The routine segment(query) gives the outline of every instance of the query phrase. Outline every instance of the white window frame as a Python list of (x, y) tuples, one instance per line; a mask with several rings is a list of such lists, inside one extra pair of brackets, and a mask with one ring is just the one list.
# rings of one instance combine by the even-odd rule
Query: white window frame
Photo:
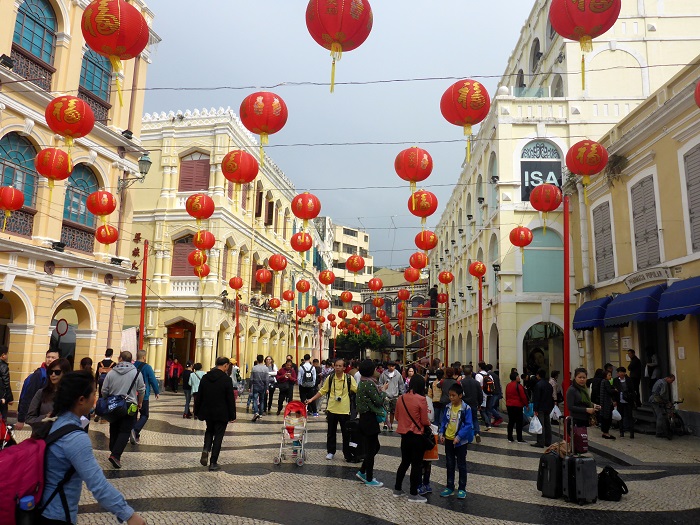
[(661, 205), (659, 199), (658, 174), (656, 164), (637, 174), (629, 179), (626, 186), (627, 191), (630, 240), (631, 253), (634, 272), (639, 271), (635, 243), (635, 234), (633, 212), (633, 206), (631, 192), (632, 187), (645, 178), (651, 175), (653, 181), (655, 196), (655, 203), (660, 256), (659, 265), (663, 264), (666, 260), (663, 230), (661, 216)]

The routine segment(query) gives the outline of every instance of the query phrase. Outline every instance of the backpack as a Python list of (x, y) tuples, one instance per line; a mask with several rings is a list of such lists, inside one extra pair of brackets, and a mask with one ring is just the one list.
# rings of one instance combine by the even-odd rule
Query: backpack
[(493, 378), (488, 374), (481, 374), (483, 378), (482, 388), (485, 395), (493, 395), (495, 392), (495, 384)]
[(107, 373), (112, 370), (116, 363), (110, 359), (110, 365), (108, 366), (103, 363), (109, 360), (105, 359), (100, 362), (98, 366), (98, 385), (102, 386), (106, 377)]
[(607, 501), (620, 501), (622, 496), (628, 493), (628, 489), (625, 483), (619, 476), (618, 472), (612, 467), (608, 465), (598, 474), (598, 495), (599, 499)]
[[(31, 381), (32, 376), (33, 378), (34, 372), (28, 376), (24, 380), (22, 388), (20, 392), (20, 396), (19, 401), (21, 407), (23, 400), (27, 395)], [(41, 376), (41, 384), (38, 388), (42, 388), (46, 385), (47, 379), (47, 372), (46, 368), (42, 366), (37, 370), (40, 370)], [(31, 399), (26, 403), (28, 408)]]
[(303, 364), (301, 367), (302, 373), (302, 377), (301, 386), (304, 387), (311, 388), (315, 386), (315, 383), (313, 375), (313, 371), (314, 369), (312, 364), (308, 370)]
[[(26, 496), (33, 496), (37, 515), (41, 513), (47, 505), (39, 508), (43, 493), (45, 476), (45, 462), (47, 447), (70, 433), (77, 431), (84, 431), (80, 425), (66, 425), (50, 434), (44, 439), (29, 438), (17, 445), (7, 448), (0, 453), (0, 472), (4, 472), (0, 479), (0, 524), (14, 524), (16, 511), (19, 501)], [(63, 488), (76, 471), (72, 466), (67, 472), (47, 501), (48, 505), (57, 494), (63, 502), (66, 519), (70, 523), (70, 513), (63, 494)]]

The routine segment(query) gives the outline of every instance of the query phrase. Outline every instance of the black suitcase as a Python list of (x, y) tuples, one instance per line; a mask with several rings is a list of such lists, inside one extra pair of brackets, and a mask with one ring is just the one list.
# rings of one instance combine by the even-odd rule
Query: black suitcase
[(542, 455), (540, 459), (537, 480), (537, 489), (542, 492), (542, 496), (555, 499), (562, 496), (562, 460), (558, 453), (548, 453)]
[(361, 433), (359, 425), (359, 419), (351, 419), (345, 425), (345, 431), (346, 429), (349, 445), (350, 452), (349, 463), (359, 463), (363, 461), (365, 456), (365, 442), (364, 435)]
[[(570, 502), (575, 502), (581, 505), (585, 503), (593, 503), (597, 501), (598, 495), (598, 477), (596, 465), (594, 458), (580, 455), (572, 455), (566, 457), (562, 462), (562, 492), (565, 499)], [(570, 431), (574, 427), (570, 417), (566, 419), (565, 424)], [(569, 431), (568, 436), (569, 440), (573, 439), (573, 432)], [(572, 444), (568, 442), (569, 450), (573, 449)]]

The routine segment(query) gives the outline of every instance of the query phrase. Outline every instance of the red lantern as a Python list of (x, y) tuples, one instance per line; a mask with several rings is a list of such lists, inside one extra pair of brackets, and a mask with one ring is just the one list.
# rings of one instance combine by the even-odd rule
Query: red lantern
[(215, 245), (216, 241), (214, 235), (210, 232), (206, 230), (200, 230), (194, 235), (193, 239), (193, 243), (196, 248), (202, 250), (210, 250)]
[(207, 255), (203, 251), (196, 249), (189, 253), (188, 257), (188, 261), (191, 266), (199, 266), (207, 262)]
[(272, 278), (272, 273), (265, 268), (261, 268), (256, 271), (255, 276), (255, 280), (259, 283), (264, 284), (270, 282)]
[(468, 270), (471, 275), (475, 277), (480, 278), (484, 276), (486, 272), (486, 267), (484, 263), (479, 261), (475, 261), (470, 265)]
[(285, 290), (282, 294), (283, 299), (286, 301), (290, 302), (294, 300), (294, 292), (291, 290)]
[(345, 291), (340, 294), (340, 298), (343, 303), (348, 303), (352, 301), (353, 297), (351, 292), (349, 291)]
[(383, 286), (383, 282), (381, 279), (377, 278), (373, 278), (368, 281), (368, 288), (374, 292), (378, 292)]
[(533, 207), (535, 209), (543, 213), (544, 223), (544, 230), (546, 233), (546, 226), (547, 214), (557, 209), (562, 204), (562, 193), (560, 189), (551, 184), (542, 184), (535, 187), (530, 194), (530, 203)]
[(241, 277), (235, 276), (237, 277), (232, 277), (229, 281), (229, 285), (232, 289), (237, 290), (239, 290), (243, 285), (243, 281)]
[(371, 320), (371, 316), (369, 314), (365, 314), (362, 316), (362, 320), (366, 323), (369, 323)]
[(566, 154), (566, 165), (570, 172), (577, 175), (583, 176), (583, 181), (585, 201), (587, 202), (587, 187), (590, 182), (590, 176), (595, 175), (603, 171), (608, 161), (608, 152), (602, 145), (594, 141), (584, 140), (573, 145)]
[(195, 218), (198, 226), (201, 224), (201, 220), (210, 218), (215, 210), (215, 205), (213, 199), (205, 194), (199, 193), (190, 196), (186, 202), (186, 210), (189, 215)]
[(307, 313), (307, 311), (303, 309), (298, 309), (296, 312), (297, 317), (302, 319), (306, 317)]
[(352, 308), (353, 313), (358, 314), (358, 315), (363, 312), (361, 311), (363, 310), (361, 305), (354, 305)]
[(310, 306), (307, 306), (306, 310), (308, 314), (313, 315), (316, 313), (316, 306), (312, 305), (308, 305)]
[(319, 280), (322, 284), (326, 285), (330, 285), (334, 282), (335, 278), (335, 276), (333, 272), (329, 270), (325, 270), (319, 273)]
[(298, 218), (303, 220), (303, 224), (305, 231), (308, 227), (308, 221), (317, 217), (321, 210), (321, 204), (318, 198), (310, 193), (306, 192), (295, 196), (292, 200), (291, 205), (292, 213)]
[(346, 264), (346, 270), (355, 274), (363, 270), (365, 266), (365, 261), (361, 256), (357, 255), (353, 255), (347, 259)]
[(67, 95), (54, 98), (48, 105), (45, 111), (45, 116), (48, 127), (55, 133), (65, 137), (65, 142), (68, 149), (68, 164), (72, 166), (71, 155), (71, 150), (74, 144), (74, 139), (80, 138), (90, 133), (94, 127), (95, 121), (94, 113), (88, 104), (80, 98)]
[(408, 201), (408, 210), (414, 215), (422, 218), (422, 224), (425, 224), (427, 217), (433, 214), (437, 210), (438, 204), (438, 198), (431, 192), (423, 190), (419, 190), (410, 197)]
[(72, 168), (68, 154), (62, 150), (55, 148), (47, 148), (40, 151), (35, 159), (35, 167), (37, 172), (42, 176), (48, 179), (49, 188), (52, 189), (56, 180), (64, 180), (69, 178), (72, 172)]
[(409, 290), (405, 289), (402, 289), (397, 292), (398, 299), (404, 301), (409, 299), (410, 298), (410, 294)]
[(2, 186), (0, 189), (0, 211), (4, 212), (3, 231), (5, 231), (7, 221), (13, 211), (16, 211), (22, 208), (24, 204), (24, 196), (23, 192), (10, 186)]
[(371, 31), (373, 23), (373, 15), (369, 2), (365, 0), (354, 0), (350, 2), (339, 2), (332, 0), (310, 0), (306, 12), (306, 22), (307, 28), (313, 39), (321, 46), (331, 51), (332, 63), (331, 85), (330, 90), (332, 94), (334, 90), (335, 70), (336, 61), (341, 59), (343, 51), (347, 52), (356, 49), (366, 40)]
[(241, 104), (239, 114), (242, 123), (250, 132), (260, 135), (260, 163), (262, 166), (264, 157), (263, 146), (268, 144), (268, 135), (276, 133), (283, 128), (286, 123), (288, 115), (287, 107), (283, 99), (274, 93), (268, 92), (256, 92), (246, 97)]
[(416, 281), (420, 278), (420, 270), (413, 267), (408, 267), (404, 272), (404, 277), (407, 281), (412, 283)]
[(86, 208), (94, 215), (102, 217), (103, 222), (105, 221), (104, 217), (114, 212), (117, 206), (117, 200), (113, 194), (104, 190), (99, 191), (89, 194), (86, 200)]
[(521, 248), (521, 249), (527, 246), (531, 243), (533, 239), (533, 235), (531, 230), (525, 227), (519, 226), (510, 231), (510, 240), (513, 245)]
[(318, 302), (318, 308), (321, 310), (326, 310), (330, 305), (329, 301), (325, 299), (320, 299)]
[(303, 232), (298, 232), (293, 234), (290, 240), (290, 244), (293, 249), (298, 252), (305, 252), (311, 249), (313, 245), (311, 235), (307, 233)]
[(447, 293), (441, 293), (439, 295), (438, 293), (437, 301), (439, 304), (443, 304), (447, 303), (449, 298)]
[(397, 305), (397, 309), (400, 311), (405, 311), (406, 309), (406, 303), (402, 302)]
[(375, 297), (372, 302), (375, 307), (378, 308), (382, 307), (383, 306), (385, 302), (383, 298), (379, 297)]
[(326, 319), (324, 316), (319, 316), (317, 317), (317, 321), (320, 325), (321, 324), (325, 323)]
[(336, 315), (332, 313), (331, 313), (327, 315), (327, 317), (328, 321), (332, 322), (336, 320)]
[[(336, 322), (335, 321), (331, 321), (330, 326), (334, 329), (338, 326)], [(330, 318), (330, 315), (329, 316)]]
[(227, 180), (236, 184), (246, 184), (252, 182), (256, 177), (259, 171), (259, 165), (254, 156), (247, 152), (242, 150), (233, 150), (225, 155), (221, 164), (222, 173)]
[(424, 230), (416, 235), (415, 240), (415, 244), (417, 248), (423, 250), (427, 252), (433, 249), (437, 246), (438, 242), (437, 236), (433, 232), (429, 230)]
[(305, 293), (309, 291), (310, 289), (310, 284), (307, 280), (301, 279), (296, 284), (296, 290), (301, 293)]
[(432, 172), (433, 168), (433, 160), (429, 153), (424, 149), (417, 147), (411, 147), (400, 152), (395, 159), (395, 171), (401, 179), (409, 182), (412, 195), (415, 191), (417, 182), (421, 182), (428, 178)]
[(286, 268), (288, 263), (287, 259), (284, 255), (280, 254), (273, 254), (268, 260), (268, 264), (270, 268), (274, 271), (279, 272), (277, 271), (282, 271)]
[(376, 311), (376, 317), (380, 319), (386, 316), (386, 311), (380, 308), (379, 307)]
[(210, 267), (206, 264), (201, 264), (203, 265), (195, 266), (194, 269), (194, 275), (200, 278), (201, 279), (208, 276), (210, 273)]
[(442, 283), (446, 285), (450, 284), (454, 279), (454, 275), (451, 272), (447, 271), (442, 271), (444, 272), (440, 272), (438, 276), (438, 280)]
[[(110, 59), (114, 72), (118, 75), (123, 73), (122, 60), (128, 60), (139, 56), (148, 44), (150, 36), (148, 24), (141, 13), (134, 7), (123, 0), (95, 0), (86, 7), (82, 18), (81, 29), (87, 45), (97, 53)], [(117, 86), (120, 100), (122, 104), (121, 82), (117, 79)]]
[[(449, 123), (463, 127), (465, 136), (472, 136), (472, 126), (481, 123), (486, 117), (490, 109), (491, 101), (487, 90), (480, 82), (466, 78), (455, 83), (446, 90), (440, 101), (440, 109), (443, 116)], [(471, 148), (471, 140), (468, 140), (468, 148), (467, 159), (470, 160)]]
[(279, 308), (281, 305), (281, 301), (277, 298), (272, 298), (268, 301), (268, 306), (269, 304), (270, 308), (275, 309)]
[(338, 315), (339, 318), (344, 319), (346, 318), (348, 314), (346, 310), (340, 310), (337, 315)]
[(97, 241), (103, 244), (108, 245), (112, 244), (118, 240), (118, 230), (112, 226), (108, 225), (102, 225), (96, 229), (95, 233), (95, 237)]
[(424, 268), (427, 266), (428, 260), (427, 256), (422, 252), (416, 252), (410, 256), (409, 262), (410, 266), (419, 270)]

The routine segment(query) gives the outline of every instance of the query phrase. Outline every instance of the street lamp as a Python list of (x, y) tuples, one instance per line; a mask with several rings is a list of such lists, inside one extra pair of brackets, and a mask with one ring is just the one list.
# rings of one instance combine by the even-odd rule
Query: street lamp
[(126, 172), (124, 172), (124, 177), (118, 180), (118, 191), (120, 192), (131, 186), (136, 181), (143, 183), (152, 165), (152, 161), (147, 152), (139, 158), (138, 162), (139, 176), (131, 177), (126, 176)]

